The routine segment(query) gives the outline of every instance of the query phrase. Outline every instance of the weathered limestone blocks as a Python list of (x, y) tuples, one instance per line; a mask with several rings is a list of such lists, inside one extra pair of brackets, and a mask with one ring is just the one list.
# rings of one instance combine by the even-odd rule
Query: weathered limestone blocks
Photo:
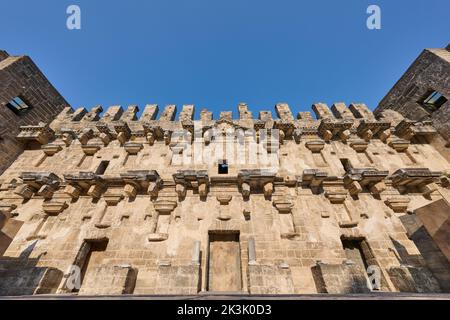
[[(372, 249), (365, 262), (380, 266), (383, 275), (395, 282), (399, 272), (387, 272), (401, 264), (424, 265), (419, 247), (415, 247), (398, 220), (413, 215), (407, 210), (447, 195), (448, 180), (439, 170), (446, 172), (448, 165), (427, 142), (427, 122), (405, 124), (389, 118), (374, 118), (358, 105), (348, 108), (342, 103), (336, 103), (330, 108), (317, 103), (314, 110), (320, 119), (313, 118), (310, 112), (301, 112), (295, 120), (286, 104), (277, 104), (275, 119), (270, 111), (261, 111), (258, 119), (253, 119), (247, 105), (239, 104), (239, 119), (232, 119), (232, 112), (223, 112), (215, 122), (210, 111), (202, 110), (201, 121), (193, 122), (193, 106), (184, 104), (179, 121), (175, 121), (175, 108), (167, 108), (161, 120), (156, 120), (157, 105), (147, 105), (141, 118), (136, 120), (137, 106), (131, 106), (124, 112), (116, 107), (106, 119), (99, 119), (99, 111), (75, 111), (76, 122), (67, 115), (51, 125), (57, 134), (38, 150), (35, 142), (1, 178), (0, 203), (0, 225), (4, 234), (15, 227), (7, 236), (14, 240), (3, 249), (8, 256), (18, 256), (23, 246), (21, 239), (39, 240), (37, 249), (48, 251), (48, 256), (39, 262), (65, 266), (72, 263), (65, 257), (79, 254), (71, 251), (76, 238), (91, 241), (111, 239), (106, 249), (93, 249), (80, 294), (121, 294), (125, 293), (158, 294), (197, 294), (201, 289), (208, 290), (208, 267), (217, 252), (232, 256), (236, 265), (220, 272), (230, 278), (240, 271), (242, 292), (282, 294), (326, 292), (333, 293), (366, 292), (364, 270), (344, 260), (347, 253), (343, 248), (343, 238), (366, 239)], [(225, 154), (204, 163), (181, 166), (173, 161), (179, 146), (184, 156), (199, 145), (212, 152), (221, 144), (230, 143), (236, 152), (258, 142), (258, 156), (276, 151), (276, 165), (242, 164), (238, 161), (244, 152), (233, 159)], [(28, 178), (23, 183), (19, 173), (25, 170), (39, 174), (49, 171), (65, 179), (54, 186)], [(421, 287), (422, 278), (408, 275), (407, 280), (401, 280), (387, 290), (411, 290), (406, 282)], [(432, 169), (414, 168), (407, 155), (413, 156), (422, 166), (433, 157)], [(94, 166), (108, 161), (107, 173), (96, 175)], [(134, 286), (127, 284), (131, 268), (137, 273)], [(214, 248), (212, 236), (217, 234), (225, 243)], [(310, 269), (319, 260), (326, 262), (319, 267), (318, 277)], [(229, 166), (226, 174), (217, 166), (225, 160)], [(28, 160), (35, 156), (46, 159), (37, 165)], [(409, 254), (405, 259), (403, 249), (393, 244), (401, 243)], [(24, 228), (14, 226), (16, 214)], [(401, 144), (411, 145), (404, 155), (394, 151), (405, 152)], [(222, 132), (224, 136), (212, 136), (214, 130)], [(0, 260), (0, 278), (4, 269)], [(39, 290), (56, 290), (51, 286)]]
[(353, 264), (331, 264), (317, 263), (313, 270), (314, 279), (319, 292), (333, 294), (344, 294), (367, 293), (372, 292), (368, 286), (367, 277), (364, 270), (359, 265)]
[(158, 105), (154, 104), (147, 104), (144, 109), (141, 116), (140, 120), (146, 122), (144, 121), (148, 121), (155, 120), (158, 112)]
[(311, 152), (316, 153), (317, 153), (324, 149), (325, 144), (324, 141), (320, 140), (312, 140), (306, 142), (305, 145)]
[(282, 121), (288, 122), (292, 122), (294, 119), (294, 118), (288, 104), (284, 103), (278, 103), (275, 108), (278, 116)]
[(315, 113), (318, 119), (334, 119), (334, 118), (333, 114), (325, 103), (316, 103), (312, 105), (312, 109)]
[(17, 140), (25, 142), (30, 141), (36, 141), (42, 145), (44, 145), (54, 138), (54, 131), (46, 123), (40, 123), (37, 125), (20, 126), (20, 132), (17, 136)]
[(247, 104), (243, 103), (239, 103), (238, 107), (239, 117), (241, 120), (252, 119), (253, 117), (251, 112), (249, 111), (248, 106)]
[(393, 186), (397, 188), (402, 192), (405, 192), (417, 189), (423, 192), (427, 195), (436, 190), (435, 186), (426, 187), (426, 186), (438, 181), (438, 180), (442, 174), (442, 172), (432, 171), (427, 168), (403, 168), (394, 172), (391, 177)]
[(166, 105), (163, 112), (160, 117), (160, 121), (174, 121), (176, 113), (176, 106), (174, 105)]
[(348, 119), (352, 120), (355, 118), (352, 112), (348, 109), (344, 103), (334, 103), (331, 108), (331, 110), (334, 116), (339, 119)]
[(179, 118), (181, 122), (190, 121), (193, 119), (194, 113), (194, 109), (195, 111), (194, 105), (183, 105), (182, 110), (180, 113), (180, 114)]
[(388, 197), (385, 201), (386, 205), (390, 207), (393, 211), (397, 213), (401, 213), (406, 212), (407, 209), (410, 202), (410, 198), (403, 196), (398, 196), (396, 197)]
[(48, 215), (58, 215), (68, 207), (68, 205), (66, 201), (48, 201), (43, 203), (43, 211)]
[(94, 273), (90, 274), (84, 279), (83, 284), (79, 292), (80, 295), (106, 295), (104, 294), (115, 295), (128, 294), (133, 293), (135, 286), (138, 270), (126, 264), (112, 266), (104, 265), (97, 267)]

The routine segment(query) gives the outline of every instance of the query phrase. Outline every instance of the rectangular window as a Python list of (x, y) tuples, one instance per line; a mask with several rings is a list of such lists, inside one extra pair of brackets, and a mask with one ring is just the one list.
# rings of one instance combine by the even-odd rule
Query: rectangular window
[(6, 107), (10, 109), (12, 111), (17, 115), (21, 115), (25, 113), (31, 109), (32, 108), (29, 104), (25, 102), (23, 98), (18, 96), (11, 100), (6, 104)]
[(428, 93), (427, 94), (424, 100), (423, 98), (422, 104), (426, 107), (426, 108), (432, 112), (435, 111), (443, 105), (448, 99), (445, 97), (440, 93), (436, 91), (432, 91)]
[(95, 173), (95, 174), (99, 175), (103, 175), (107, 168), (109, 164), (109, 161), (101, 161), (101, 162), (98, 167)]
[(228, 174), (228, 165), (226, 160), (223, 160), (222, 162), (218, 164), (218, 173), (221, 174)]

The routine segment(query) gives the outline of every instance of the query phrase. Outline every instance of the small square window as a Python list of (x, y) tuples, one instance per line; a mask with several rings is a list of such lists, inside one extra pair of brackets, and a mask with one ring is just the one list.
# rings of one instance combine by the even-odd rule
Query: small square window
[(422, 103), (428, 110), (432, 112), (435, 111), (443, 105), (443, 104), (449, 100), (440, 93), (436, 91), (431, 91), (433, 92), (429, 92), (423, 100)]
[(7, 107), (17, 115), (21, 115), (25, 113), (31, 109), (32, 108), (27, 102), (26, 103), (22, 97), (18, 96), (11, 100), (6, 104), (6, 108)]
[(228, 165), (226, 160), (223, 160), (222, 162), (218, 164), (218, 173), (221, 174), (228, 174)]
[(103, 175), (105, 172), (109, 164), (109, 161), (101, 161), (95, 173), (95, 174), (99, 175)]

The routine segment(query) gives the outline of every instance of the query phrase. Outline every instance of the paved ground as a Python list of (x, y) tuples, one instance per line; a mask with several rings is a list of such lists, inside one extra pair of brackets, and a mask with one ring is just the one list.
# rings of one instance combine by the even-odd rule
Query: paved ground
[(325, 294), (309, 295), (266, 295), (262, 296), (239, 294), (209, 293), (190, 296), (168, 295), (164, 296), (152, 295), (141, 295), (99, 296), (56, 295), (15, 296), (9, 297), (0, 297), (0, 300), (412, 300), (450, 300), (450, 294), (427, 294), (405, 293), (382, 293), (360, 294), (338, 295)]

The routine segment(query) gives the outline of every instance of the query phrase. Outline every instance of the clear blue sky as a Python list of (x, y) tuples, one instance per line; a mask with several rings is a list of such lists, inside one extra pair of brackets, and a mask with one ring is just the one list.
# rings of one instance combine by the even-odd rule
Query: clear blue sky
[[(315, 102), (364, 102), (373, 109), (422, 50), (427, 47), (443, 47), (450, 43), (450, 0), (343, 0), (339, 1), (261, 0), (147, 0), (110, 1), (96, 0), (71, 1), (59, 0), (0, 0), (0, 47), (12, 54), (29, 54), (55, 86), (73, 107), (83, 107), (138, 104), (142, 108), (146, 103), (169, 104), (195, 104), (197, 115), (202, 106), (212, 110), (217, 118), (219, 110), (232, 110), (237, 117), (237, 102), (247, 102), (254, 113), (262, 109), (272, 110), (276, 102), (287, 102), (295, 113), (306, 110)], [(71, 30), (66, 29), (66, 7), (74, 3), (81, 7), (82, 30)], [(371, 4), (380, 5), (382, 12), (382, 30), (370, 30), (366, 28), (367, 8)]]

